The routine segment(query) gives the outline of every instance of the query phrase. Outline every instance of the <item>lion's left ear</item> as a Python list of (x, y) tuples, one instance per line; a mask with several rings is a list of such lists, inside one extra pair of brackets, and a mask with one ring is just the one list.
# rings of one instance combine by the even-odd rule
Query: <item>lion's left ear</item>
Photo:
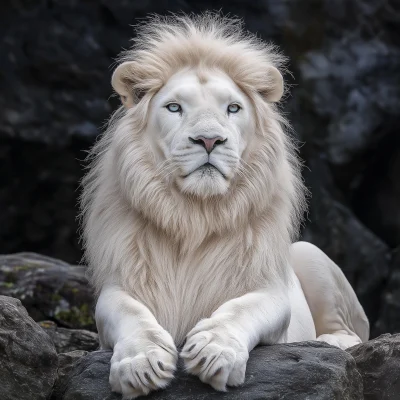
[(284, 92), (284, 85), (283, 78), (281, 74), (277, 68), (271, 66), (267, 72), (266, 88), (260, 91), (261, 95), (269, 102), (277, 102), (281, 99)]
[(112, 76), (111, 83), (114, 89), (119, 95), (123, 104), (126, 108), (130, 108), (140, 100), (140, 94), (135, 89), (135, 85), (138, 81), (138, 73), (135, 62), (131, 61), (132, 62), (124, 62), (117, 67), (114, 72)]

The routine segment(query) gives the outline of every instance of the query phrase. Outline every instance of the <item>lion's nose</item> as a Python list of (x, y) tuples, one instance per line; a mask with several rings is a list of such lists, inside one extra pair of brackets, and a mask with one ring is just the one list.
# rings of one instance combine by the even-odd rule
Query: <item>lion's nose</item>
[(198, 137), (194, 138), (189, 137), (189, 139), (192, 143), (202, 145), (206, 150), (209, 155), (215, 147), (219, 145), (224, 144), (227, 140), (219, 136), (211, 138), (207, 138), (203, 136), (196, 136)]

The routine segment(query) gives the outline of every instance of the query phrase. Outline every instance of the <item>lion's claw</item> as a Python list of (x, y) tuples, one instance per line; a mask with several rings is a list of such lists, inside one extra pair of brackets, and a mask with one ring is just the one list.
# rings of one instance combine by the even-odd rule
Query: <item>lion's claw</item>
[[(246, 365), (248, 358), (248, 350), (240, 341), (238, 335), (236, 335), (225, 326), (218, 327), (211, 323), (209, 330), (200, 330), (196, 327), (188, 334), (186, 343), (180, 354), (184, 361), (186, 369), (189, 373), (196, 375), (204, 382), (209, 384), (215, 389), (221, 391), (225, 391), (227, 386), (238, 386), (244, 382)], [(202, 328), (207, 327), (204, 320), (198, 324)]]

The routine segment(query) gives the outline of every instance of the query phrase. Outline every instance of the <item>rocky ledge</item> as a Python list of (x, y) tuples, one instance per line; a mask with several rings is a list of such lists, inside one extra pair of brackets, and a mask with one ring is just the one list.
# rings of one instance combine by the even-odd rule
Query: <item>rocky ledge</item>
[[(351, 348), (346, 352), (324, 343), (315, 341), (258, 347), (251, 352), (244, 385), (220, 394), (179, 368), (176, 378), (166, 390), (155, 392), (148, 399), (180, 400), (229, 399), (233, 400), (280, 399), (328, 399), (355, 400), (361, 399), (376, 400), (394, 400), (400, 398), (400, 334), (394, 335), (386, 334), (368, 342)], [(0, 296), (0, 396), (1, 400), (120, 400), (121, 396), (111, 391), (108, 381), (111, 351), (93, 350), (98, 347), (97, 334), (80, 329), (70, 329), (58, 327), (52, 322), (35, 323), (19, 300), (11, 297)]]
[(19, 253), (10, 255), (0, 255), (0, 295), (9, 296), (20, 299), (30, 316), (36, 321), (50, 320), (62, 327), (66, 328), (96, 330), (93, 312), (93, 297), (86, 278), (84, 267), (71, 265), (60, 260), (34, 253)]

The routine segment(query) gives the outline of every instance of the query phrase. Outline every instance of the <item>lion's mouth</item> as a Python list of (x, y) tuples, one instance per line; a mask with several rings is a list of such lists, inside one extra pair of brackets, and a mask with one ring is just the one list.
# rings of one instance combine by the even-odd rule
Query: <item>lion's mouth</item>
[(211, 175), (215, 172), (217, 172), (222, 175), (223, 178), (226, 179), (228, 178), (214, 165), (209, 162), (206, 162), (206, 163), (197, 168), (188, 174), (183, 177), (185, 178), (197, 171), (202, 172), (202, 175), (206, 175), (207, 174)]

